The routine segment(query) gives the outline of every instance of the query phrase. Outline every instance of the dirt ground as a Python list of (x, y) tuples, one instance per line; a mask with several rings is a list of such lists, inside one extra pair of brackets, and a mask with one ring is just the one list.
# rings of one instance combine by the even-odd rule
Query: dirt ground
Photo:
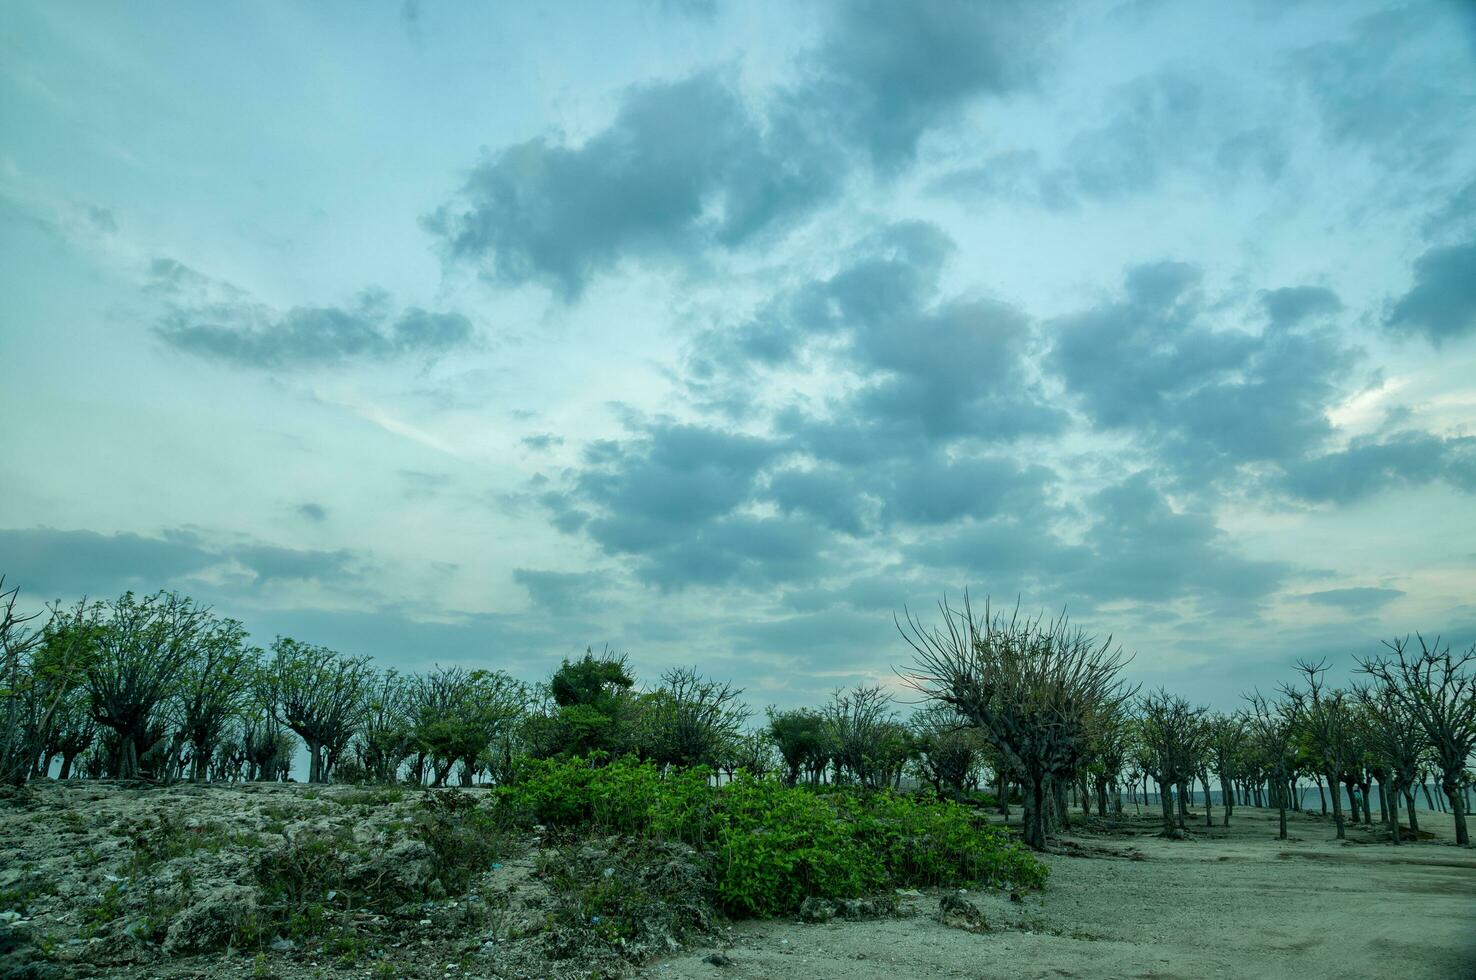
[[(406, 871), (395, 837), (419, 796), (378, 803), (361, 790), (270, 785), (133, 790), (81, 784), (41, 786), (27, 807), (0, 807), (0, 896), (21, 912), (0, 913), (0, 978), (6, 975), (4, 936), (25, 934), (49, 943), (51, 965), (31, 977), (99, 976), (127, 980), (235, 977), (581, 977), (630, 973), (665, 978), (793, 978), (799, 980), (1034, 977), (1151, 978), (1476, 978), (1476, 849), (1457, 849), (1449, 816), (1421, 812), (1421, 824), (1434, 837), (1394, 847), (1374, 830), (1357, 829), (1339, 843), (1327, 818), (1292, 815), (1290, 841), (1275, 840), (1275, 812), (1239, 808), (1229, 829), (1196, 827), (1187, 841), (1161, 840), (1153, 817), (1131, 815), (1118, 827), (1076, 828), (1047, 859), (1052, 875), (1043, 893), (965, 892), (983, 920), (969, 928), (937, 921), (943, 892), (905, 893), (897, 917), (805, 923), (794, 920), (721, 924), (717, 936), (641, 968), (584, 959), (549, 960), (541, 952), (550, 937), (530, 927), (550, 909), (547, 881), (534, 873), (542, 853), (534, 840), (491, 867), (472, 896), (450, 896), (372, 919), (350, 949), (274, 942), (263, 954), (170, 952), (177, 926), (161, 923), (162, 947), (140, 942), (135, 933), (148, 924), (141, 897), (188, 874), (203, 911), (250, 899), (237, 885), (254, 852), (300, 834), (336, 828), (361, 839), (362, 859)], [(166, 816), (196, 847), (139, 871), (132, 844), (142, 826), (156, 837)], [(36, 884), (34, 896), (14, 897)]]
[[(1422, 829), (1434, 830), (1438, 839), (1394, 846), (1361, 830), (1338, 843), (1330, 820), (1293, 815), (1287, 842), (1276, 840), (1276, 812), (1238, 809), (1228, 830), (1197, 828), (1189, 841), (1156, 839), (1148, 818), (1129, 827), (1136, 835), (1080, 832), (1070, 835), (1081, 853), (1048, 855), (1052, 875), (1046, 891), (1013, 902), (1001, 894), (974, 893), (966, 896), (983, 912), (989, 927), (976, 933), (936, 922), (937, 895), (910, 897), (904, 903), (904, 918), (875, 921), (836, 921), (815, 925), (787, 922), (734, 924), (727, 945), (701, 949), (648, 966), (647, 976), (664, 978), (731, 977), (842, 980), (925, 978), (1279, 978), (1476, 978), (1476, 850), (1455, 848), (1449, 816), (1421, 813)], [(716, 951), (731, 961), (719, 969), (706, 960)]]

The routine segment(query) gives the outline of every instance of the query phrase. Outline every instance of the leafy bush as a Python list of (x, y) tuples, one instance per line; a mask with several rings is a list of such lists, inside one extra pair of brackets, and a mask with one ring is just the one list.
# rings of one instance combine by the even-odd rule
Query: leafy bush
[(852, 898), (891, 887), (978, 884), (1015, 887), (1040, 887), (1047, 872), (1041, 863), (967, 807), (933, 798), (830, 788), (789, 787), (743, 774), (729, 785), (712, 786), (710, 771), (700, 767), (663, 775), (653, 766), (626, 759), (599, 766), (600, 760), (569, 760), (533, 763), (516, 785), (498, 788), (499, 799), (513, 817), (563, 828), (593, 827), (610, 833), (639, 834), (683, 842), (712, 855), (716, 897), (724, 909), (736, 915), (768, 916), (796, 911), (807, 897)]
[(493, 861), (504, 856), (508, 849), (507, 828), (498, 810), (478, 806), (475, 796), (457, 791), (426, 792), (419, 805), (414, 822), (414, 834), (430, 851), (433, 878), (449, 893), (458, 893), (466, 890), (478, 874), (487, 870)]

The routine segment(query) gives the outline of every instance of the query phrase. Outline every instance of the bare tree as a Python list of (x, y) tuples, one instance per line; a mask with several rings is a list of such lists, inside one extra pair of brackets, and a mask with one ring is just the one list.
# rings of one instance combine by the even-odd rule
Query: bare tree
[(1289, 802), (1289, 787), (1296, 751), (1296, 737), (1300, 723), (1297, 713), (1297, 702), (1289, 700), (1280, 704), (1272, 704), (1257, 692), (1246, 696), (1252, 708), (1247, 720), (1250, 737), (1265, 765), (1279, 814), (1279, 839), (1287, 839), (1287, 823), (1286, 814)]
[(1225, 715), (1221, 714), (1213, 717), (1210, 722), (1210, 749), (1219, 778), (1222, 796), (1222, 825), (1229, 826), (1234, 807), (1233, 785), (1239, 774), (1239, 767), (1247, 739), (1247, 722), (1242, 714)]
[(1470, 845), (1462, 789), (1466, 766), (1476, 746), (1476, 671), (1467, 666), (1476, 660), (1476, 646), (1460, 654), (1452, 654), (1448, 644), (1443, 646), (1438, 636), (1431, 644), (1417, 633), (1418, 653), (1411, 648), (1407, 637), (1385, 643), (1394, 656), (1360, 660), (1361, 667), (1417, 722), (1424, 731), (1441, 774), (1441, 787), (1451, 806), (1458, 846)]
[(1306, 690), (1289, 686), (1283, 688), (1287, 697), (1296, 703), (1318, 770), (1328, 780), (1337, 840), (1346, 837), (1340, 785), (1342, 776), (1354, 762), (1356, 754), (1353, 736), (1353, 720), (1349, 711), (1346, 692), (1338, 690), (1328, 690), (1325, 683), (1326, 662), (1298, 661), (1297, 668), (1307, 682)]
[(942, 626), (928, 627), (909, 613), (896, 625), (916, 656), (905, 681), (929, 699), (951, 706), (984, 733), (1025, 788), (1025, 841), (1035, 850), (1045, 847), (1056, 782), (1069, 783), (1085, 749), (1091, 714), (1105, 703), (1120, 702), (1130, 695), (1119, 675), (1126, 660), (1109, 638), (1101, 642), (1070, 625), (1065, 615), (1053, 620), (992, 614), (987, 600), (983, 616), (975, 616), (966, 593), (963, 610), (955, 610), (941, 600)]
[(16, 612), (19, 588), (5, 589), (4, 577), (0, 575), (0, 710), (4, 711), (0, 726), (0, 782), (20, 786), (31, 774), (39, 748), (34, 720), (36, 715), (35, 680), (31, 665), (31, 654), (42, 638), (30, 624), (39, 617), (39, 613), (26, 614)]
[(679, 667), (662, 674), (662, 685), (643, 700), (641, 744), (648, 758), (660, 765), (683, 767), (718, 764), (728, 746), (738, 739), (750, 712), (738, 700), (743, 690), (725, 683), (703, 678), (693, 667)]
[(261, 697), (277, 721), (302, 738), (309, 751), (309, 783), (325, 782), (328, 776), (325, 751), (329, 746), (345, 744), (360, 720), (373, 672), (368, 657), (355, 658), (343, 656), (330, 649), (279, 636), (273, 643), (272, 656), (263, 670), (261, 681)]
[[(1145, 770), (1159, 782), (1164, 836), (1176, 837), (1182, 829), (1188, 783), (1199, 771), (1206, 756), (1208, 729), (1203, 718), (1206, 709), (1192, 706), (1184, 699), (1161, 690), (1147, 695), (1140, 700), (1141, 736), (1145, 750), (1142, 758)], [(1180, 802), (1179, 813), (1175, 813), (1170, 789), (1177, 789)]]

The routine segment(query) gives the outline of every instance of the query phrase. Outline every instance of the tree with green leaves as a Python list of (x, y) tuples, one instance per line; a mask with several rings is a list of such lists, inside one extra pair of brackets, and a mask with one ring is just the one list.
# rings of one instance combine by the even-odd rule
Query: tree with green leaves
[[(116, 735), (116, 755), (111, 768), (116, 778), (131, 779), (140, 775), (140, 758), (156, 749), (164, 729), (163, 709), (179, 690), (181, 679), (195, 654), (200, 639), (213, 621), (209, 609), (176, 592), (160, 592), (140, 599), (130, 592), (103, 606), (99, 628), (91, 634), (95, 641), (84, 668), (93, 719)], [(163, 769), (155, 765), (153, 773), (163, 775)]]
[(826, 734), (824, 719), (811, 707), (781, 711), (771, 707), (767, 711), (768, 724), (764, 731), (783, 761), (783, 779), (786, 785), (794, 786), (802, 776), (823, 771), (829, 760), (829, 741)]
[(301, 737), (309, 752), (309, 783), (326, 782), (332, 767), (326, 751), (332, 746), (345, 744), (360, 722), (374, 675), (369, 658), (344, 656), (330, 649), (280, 636), (272, 644), (271, 655), (260, 674), (259, 695), (275, 720)]
[(630, 728), (634, 713), (633, 678), (626, 658), (613, 656), (607, 650), (598, 657), (588, 648), (583, 657), (576, 661), (564, 660), (547, 684), (548, 700), (545, 709), (529, 721), (527, 735), (535, 754), (546, 756), (587, 756), (596, 751), (618, 756), (631, 749)]
[(191, 781), (202, 781), (208, 778), (211, 759), (230, 722), (249, 700), (259, 666), (260, 651), (247, 645), (247, 632), (241, 623), (232, 619), (214, 619), (201, 631), (182, 676), (178, 692), (180, 728), (191, 748)]

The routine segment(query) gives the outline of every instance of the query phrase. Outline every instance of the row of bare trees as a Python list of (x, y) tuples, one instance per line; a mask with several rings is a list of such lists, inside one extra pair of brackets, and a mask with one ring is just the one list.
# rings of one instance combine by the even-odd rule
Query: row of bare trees
[(1476, 739), (1476, 649), (1459, 655), (1437, 640), (1391, 641), (1383, 655), (1359, 660), (1358, 683), (1335, 689), (1323, 663), (1298, 663), (1296, 680), (1268, 696), (1252, 692), (1239, 712), (1213, 713), (1165, 690), (1143, 692), (1123, 678), (1128, 659), (1111, 639), (1099, 640), (1067, 620), (942, 602), (937, 623), (908, 614), (896, 624), (914, 654), (900, 680), (922, 703), (905, 718), (887, 687), (842, 689), (819, 707), (770, 712), (756, 731), (738, 689), (683, 667), (666, 672), (650, 689), (639, 688), (625, 658), (590, 652), (562, 665), (542, 684), (528, 685), (502, 672), (449, 667), (412, 675), (375, 668), (371, 661), (281, 636), (265, 652), (250, 645), (244, 626), (173, 592), (19, 612), (16, 590), (0, 587), (0, 777), (12, 784), (56, 770), (57, 774), (162, 779), (284, 779), (305, 751), (308, 781), (405, 779), (418, 783), (511, 779), (523, 758), (631, 754), (669, 768), (705, 765), (731, 775), (741, 768), (794, 783), (846, 783), (872, 789), (901, 786), (909, 776), (957, 799), (989, 787), (1007, 816), (1012, 797), (1022, 802), (1024, 839), (1037, 848), (1072, 820), (1070, 801), (1104, 819), (1156, 782), (1165, 835), (1183, 833), (1194, 793), (1203, 794), (1204, 820), (1211, 823), (1216, 782), (1226, 825), (1238, 801), (1270, 806), (1284, 814), (1302, 805), (1298, 786), (1310, 779), (1342, 837), (1349, 821), (1372, 825), (1375, 784), (1381, 820), (1400, 841), (1400, 815), (1417, 832), (1414, 794), (1433, 772), (1465, 845), (1469, 766)]

